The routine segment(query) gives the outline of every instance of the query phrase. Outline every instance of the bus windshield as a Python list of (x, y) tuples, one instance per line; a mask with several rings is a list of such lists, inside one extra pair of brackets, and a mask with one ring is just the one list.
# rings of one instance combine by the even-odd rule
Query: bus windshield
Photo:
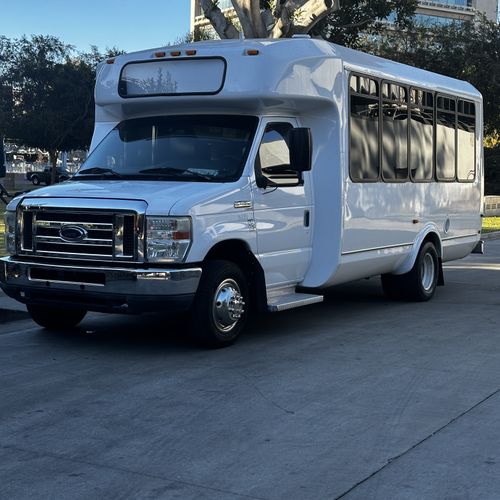
[(83, 164), (73, 179), (148, 179), (207, 182), (233, 182), (241, 176), (253, 139), (258, 121), (257, 117), (247, 116), (217, 115), (184, 115), (182, 116), (161, 116), (126, 120), (117, 125), (102, 141)]

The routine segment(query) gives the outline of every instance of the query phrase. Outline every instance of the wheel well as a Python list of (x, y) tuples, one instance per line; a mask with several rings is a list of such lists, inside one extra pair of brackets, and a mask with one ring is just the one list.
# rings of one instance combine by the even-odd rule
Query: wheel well
[(442, 251), (441, 242), (439, 236), (434, 232), (429, 232), (425, 237), (422, 243), (422, 246), (425, 242), (429, 241), (434, 244), (435, 247), (438, 254), (439, 259), (442, 260)]
[(438, 286), (444, 286), (444, 276), (442, 262), (442, 248), (440, 239), (438, 235), (434, 232), (430, 232), (423, 240), (422, 245), (428, 241), (432, 243), (435, 247), (438, 254), (439, 265)]
[(224, 260), (232, 262), (240, 267), (247, 279), (252, 307), (260, 311), (267, 310), (267, 299), (264, 273), (260, 264), (253, 253), (245, 242), (238, 240), (228, 240), (219, 243), (212, 247), (206, 256), (204, 262), (211, 260)]

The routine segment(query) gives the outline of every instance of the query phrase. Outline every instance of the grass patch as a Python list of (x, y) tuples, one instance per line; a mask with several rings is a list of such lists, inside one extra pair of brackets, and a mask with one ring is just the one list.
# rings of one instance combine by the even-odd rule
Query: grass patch
[(482, 220), (482, 233), (486, 233), (494, 231), (500, 231), (500, 217), (484, 217)]

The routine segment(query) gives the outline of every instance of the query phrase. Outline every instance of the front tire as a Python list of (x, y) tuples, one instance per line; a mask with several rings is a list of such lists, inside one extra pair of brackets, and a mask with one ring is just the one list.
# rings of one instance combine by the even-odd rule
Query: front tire
[(246, 277), (240, 268), (235, 264), (229, 261), (219, 260), (212, 260), (205, 263), (197, 293), (193, 305), (190, 318), (192, 335), (197, 342), (205, 347), (218, 348), (229, 346), (238, 338), (244, 327), (248, 313), (249, 301), (249, 295)]
[(27, 309), (34, 322), (46, 329), (51, 330), (61, 330), (75, 327), (77, 325), (81, 322), (86, 315), (87, 311), (79, 309), (72, 309), (62, 310), (59, 308), (35, 305), (27, 305)]
[(34, 175), (31, 178), (31, 180), (32, 184), (36, 186), (40, 185), (40, 180), (38, 176)]
[(413, 267), (409, 272), (402, 275), (392, 275), (390, 274), (382, 275), (382, 287), (385, 294), (388, 298), (397, 299), (403, 299), (422, 302), (430, 300), (434, 295), (439, 279), (440, 264), (438, 254), (433, 243), (427, 240), (420, 249)]

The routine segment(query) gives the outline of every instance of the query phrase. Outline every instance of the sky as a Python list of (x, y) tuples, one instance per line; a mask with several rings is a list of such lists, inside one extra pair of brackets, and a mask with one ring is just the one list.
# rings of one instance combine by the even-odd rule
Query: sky
[(189, 32), (190, 0), (25, 0), (0, 0), (0, 34), (10, 38), (18, 38), (24, 35), (39, 34), (56, 36), (64, 42), (75, 46), (78, 51), (88, 51), (91, 45), (96, 45), (101, 51), (114, 46), (127, 52), (163, 46), (169, 42), (172, 43)]

